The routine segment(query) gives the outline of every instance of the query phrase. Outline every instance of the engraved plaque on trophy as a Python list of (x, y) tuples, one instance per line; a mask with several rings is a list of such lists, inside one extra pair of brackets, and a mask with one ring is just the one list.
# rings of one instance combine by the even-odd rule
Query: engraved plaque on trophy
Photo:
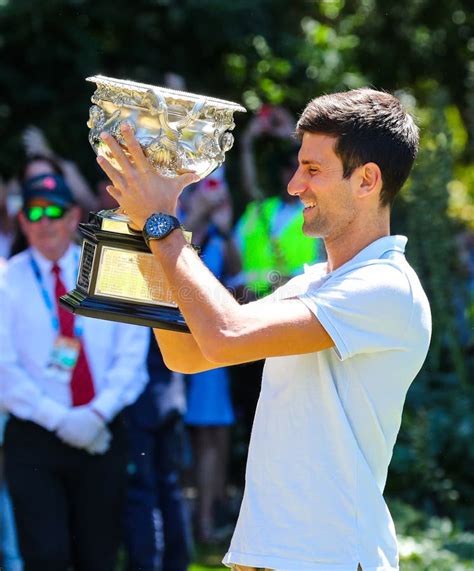
[[(98, 87), (93, 95), (88, 125), (90, 129), (89, 140), (96, 153), (101, 154), (113, 163), (108, 148), (101, 140), (100, 132), (107, 131), (123, 144), (120, 128), (124, 121), (131, 126), (147, 158), (154, 168), (166, 176), (173, 177), (184, 171), (194, 171), (203, 179), (224, 161), (226, 151), (232, 147), (233, 137), (229, 131), (234, 128), (233, 112), (246, 110), (236, 103), (194, 94), (100, 76), (87, 79), (96, 83)], [(90, 215), (88, 223), (78, 225), (84, 239), (76, 287), (60, 299), (61, 304), (72, 312), (80, 315), (180, 331), (189, 331), (178, 308), (172, 291), (156, 259), (151, 253), (141, 234), (129, 229), (127, 217), (115, 210), (104, 210)], [(186, 239), (191, 242), (190, 234), (185, 232)]]

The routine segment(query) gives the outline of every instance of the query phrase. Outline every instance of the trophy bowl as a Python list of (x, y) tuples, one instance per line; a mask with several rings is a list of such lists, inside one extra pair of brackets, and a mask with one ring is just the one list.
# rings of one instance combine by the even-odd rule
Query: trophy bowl
[[(95, 152), (107, 158), (116, 168), (120, 169), (100, 137), (101, 132), (107, 131), (122, 145), (121, 125), (125, 122), (131, 126), (150, 164), (162, 174), (173, 178), (183, 172), (193, 171), (202, 179), (224, 162), (226, 152), (233, 146), (233, 136), (229, 131), (234, 128), (233, 112), (246, 110), (236, 103), (209, 97), (123, 80), (114, 79), (98, 75), (86, 79), (98, 85), (93, 95), (88, 124), (90, 129), (89, 140)], [(79, 315), (183, 332), (189, 331), (176, 302), (176, 296), (168, 284), (158, 263), (146, 244), (141, 234), (130, 228), (128, 216), (116, 210), (105, 210), (90, 214), (88, 223), (80, 223), (79, 228), (83, 238), (82, 250), (75, 289), (60, 298), (60, 303), (68, 310)], [(186, 240), (191, 244), (191, 234), (184, 232)]]
[(86, 79), (97, 84), (97, 88), (92, 97), (93, 105), (90, 109), (88, 125), (90, 129), (89, 140), (96, 153), (104, 156), (117, 167), (100, 137), (101, 132), (106, 131), (116, 138), (119, 143), (123, 143), (120, 127), (124, 123), (129, 123), (150, 164), (165, 176), (174, 177), (185, 171), (193, 171), (202, 179), (224, 162), (226, 152), (232, 147), (234, 139), (230, 132), (235, 126), (233, 115), (235, 111), (245, 112), (245, 108), (236, 103), (215, 98), (138, 83), (127, 80), (119, 80), (98, 75)]

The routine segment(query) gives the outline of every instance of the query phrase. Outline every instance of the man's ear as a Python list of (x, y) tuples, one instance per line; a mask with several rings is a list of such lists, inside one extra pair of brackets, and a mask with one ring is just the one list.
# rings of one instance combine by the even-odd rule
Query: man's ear
[(370, 162), (363, 165), (357, 169), (359, 173), (357, 193), (357, 197), (363, 198), (374, 195), (375, 192), (378, 198), (382, 189), (383, 184), (381, 171), (379, 165), (373, 162)]
[(81, 210), (78, 206), (74, 205), (69, 209), (67, 215), (71, 223), (71, 230), (74, 231), (76, 230), (81, 218)]
[(27, 234), (28, 226), (28, 222), (26, 217), (23, 211), (21, 209), (18, 213), (18, 218), (21, 230), (25, 235)]

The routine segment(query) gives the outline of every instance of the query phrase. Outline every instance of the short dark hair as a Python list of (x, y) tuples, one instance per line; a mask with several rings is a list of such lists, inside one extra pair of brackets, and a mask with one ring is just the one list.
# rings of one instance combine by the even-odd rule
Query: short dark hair
[(367, 88), (353, 90), (316, 97), (307, 105), (297, 124), (296, 135), (301, 138), (305, 132), (314, 133), (322, 133), (337, 137), (335, 151), (342, 161), (344, 178), (349, 177), (356, 168), (368, 162), (375, 162), (381, 168), (383, 186), (380, 197), (382, 206), (390, 205), (408, 177), (418, 150), (419, 140), (419, 131), (412, 116), (406, 112), (397, 98), (388, 93)]

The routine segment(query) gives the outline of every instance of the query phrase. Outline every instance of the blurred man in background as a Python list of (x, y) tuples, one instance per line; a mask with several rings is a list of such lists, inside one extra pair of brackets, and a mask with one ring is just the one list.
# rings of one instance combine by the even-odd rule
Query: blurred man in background
[(111, 322), (75, 317), (58, 305), (58, 298), (74, 286), (79, 260), (79, 247), (72, 242), (79, 220), (80, 213), (70, 189), (61, 175), (42, 174), (23, 182), (23, 208), (18, 217), (29, 245), (28, 249), (10, 259), (0, 279), (0, 390), (1, 404), (10, 414), (5, 433), (5, 452), (6, 474), (14, 508), (21, 554), (27, 571), (67, 571), (72, 565), (75, 571), (113, 571), (121, 533), (122, 502), (125, 491), (126, 448), (120, 411), (138, 397), (146, 382), (145, 358), (148, 345), (147, 329)]

